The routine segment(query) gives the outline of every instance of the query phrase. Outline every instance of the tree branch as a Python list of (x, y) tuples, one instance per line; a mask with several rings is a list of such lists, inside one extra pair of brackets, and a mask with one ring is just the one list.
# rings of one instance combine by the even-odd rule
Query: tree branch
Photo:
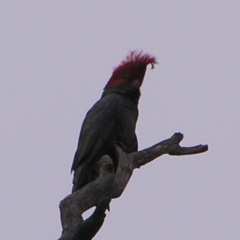
[[(105, 211), (109, 208), (109, 204), (111, 200), (110, 196), (114, 178), (113, 166), (112, 161), (109, 156), (103, 156), (99, 163), (99, 177), (94, 181), (86, 185), (85, 187), (74, 193), (69, 195), (60, 202), (61, 221), (63, 230), (61, 238), (58, 240), (89, 240), (93, 238), (103, 224), (105, 216)], [(94, 206), (96, 206), (94, 213), (87, 219), (83, 221), (82, 213)]]
[[(172, 137), (158, 143), (153, 146), (138, 152), (127, 154), (120, 149), (117, 145), (116, 149), (118, 156), (118, 167), (116, 173), (113, 172), (113, 163), (109, 156), (103, 156), (99, 163), (99, 177), (94, 181), (86, 185), (85, 187), (74, 193), (69, 195), (61, 201), (60, 205), (61, 219), (63, 229), (61, 238), (58, 240), (88, 240), (92, 239), (101, 227), (104, 221), (106, 208), (107, 210), (111, 199), (120, 197), (128, 183), (132, 175), (134, 169), (138, 168), (152, 161), (163, 154), (167, 154), (177, 156), (202, 153), (208, 150), (208, 145), (199, 145), (191, 147), (182, 147), (178, 144), (183, 140), (183, 134), (179, 133), (175, 133)], [(97, 206), (92, 215), (88, 219), (83, 220), (82, 214), (93, 206)]]

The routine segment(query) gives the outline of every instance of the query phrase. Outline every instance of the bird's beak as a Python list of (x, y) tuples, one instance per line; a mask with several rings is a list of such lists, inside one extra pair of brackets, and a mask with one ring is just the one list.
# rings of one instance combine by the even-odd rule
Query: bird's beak
[(131, 84), (131, 86), (135, 88), (139, 88), (140, 86), (140, 81), (137, 79), (135, 79)]

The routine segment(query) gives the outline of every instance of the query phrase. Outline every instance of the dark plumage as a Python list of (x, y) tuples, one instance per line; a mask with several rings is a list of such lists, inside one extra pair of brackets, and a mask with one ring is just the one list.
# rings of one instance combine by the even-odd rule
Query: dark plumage
[(98, 162), (103, 155), (107, 154), (112, 158), (115, 170), (116, 170), (118, 162), (114, 146), (116, 144), (122, 148), (127, 153), (137, 151), (137, 138), (135, 133), (135, 129), (138, 116), (138, 102), (140, 95), (140, 87), (143, 81), (147, 65), (150, 64), (153, 66), (156, 62), (155, 58), (147, 54), (137, 53), (135, 51), (130, 53), (124, 61), (114, 70), (112, 75), (104, 89), (101, 99), (89, 110), (83, 122), (78, 143), (77, 150), (75, 154), (71, 170), (74, 171), (73, 186), (72, 192), (76, 191), (95, 179), (98, 175)]

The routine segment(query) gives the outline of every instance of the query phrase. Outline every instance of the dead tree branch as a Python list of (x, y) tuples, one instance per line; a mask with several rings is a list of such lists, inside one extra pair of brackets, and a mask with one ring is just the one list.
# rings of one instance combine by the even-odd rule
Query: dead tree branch
[[(127, 154), (121, 150), (117, 145), (116, 148), (119, 161), (116, 173), (114, 175), (112, 160), (107, 156), (103, 156), (99, 163), (99, 177), (94, 181), (86, 185), (85, 187), (74, 193), (69, 195), (64, 199), (60, 203), (61, 220), (63, 229), (61, 238), (58, 240), (88, 240), (92, 239), (101, 227), (104, 221), (106, 208), (108, 209), (111, 199), (120, 197), (128, 183), (134, 170), (152, 161), (163, 154), (175, 155), (175, 156), (195, 154), (202, 153), (208, 150), (208, 145), (199, 145), (191, 147), (182, 147), (178, 144), (183, 140), (183, 134), (179, 133), (175, 133), (171, 138), (160, 142), (149, 148), (129, 154)], [(83, 220), (82, 214), (93, 206), (97, 206), (92, 215), (88, 219)]]

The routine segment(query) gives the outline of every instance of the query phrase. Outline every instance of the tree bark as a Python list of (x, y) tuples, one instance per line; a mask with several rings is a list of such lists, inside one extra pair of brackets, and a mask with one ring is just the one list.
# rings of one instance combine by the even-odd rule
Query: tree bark
[[(105, 212), (109, 207), (111, 199), (120, 197), (128, 183), (134, 170), (152, 161), (163, 154), (175, 155), (175, 156), (195, 154), (202, 153), (208, 150), (208, 145), (199, 145), (191, 147), (182, 147), (178, 144), (183, 140), (183, 134), (179, 133), (175, 133), (172, 137), (160, 142), (149, 148), (136, 152), (128, 154), (124, 152), (117, 146), (115, 146), (118, 154), (118, 161), (119, 161), (117, 170), (115, 174), (114, 173), (112, 161), (108, 155), (103, 156), (99, 163), (99, 177), (94, 181), (88, 184), (77, 192), (69, 195), (60, 202), (61, 221), (63, 230), (62, 235), (59, 240), (89, 240), (93, 238), (102, 226), (106, 215)], [(93, 206), (97, 206), (92, 215), (86, 220), (83, 219), (82, 214)]]

